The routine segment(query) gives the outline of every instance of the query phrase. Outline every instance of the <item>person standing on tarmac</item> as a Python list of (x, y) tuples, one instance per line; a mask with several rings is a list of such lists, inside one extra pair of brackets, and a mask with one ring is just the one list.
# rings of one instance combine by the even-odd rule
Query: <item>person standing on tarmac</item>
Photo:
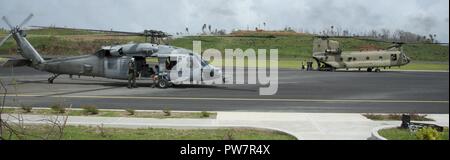
[(159, 67), (160, 66), (156, 65), (154, 67), (154, 75), (152, 76), (153, 82), (152, 88), (155, 88), (156, 84), (157, 85), (159, 77)]
[(128, 69), (129, 67), (128, 74), (128, 88), (137, 88), (136, 81), (136, 75), (137, 73), (135, 59), (133, 58), (132, 57), (128, 64)]

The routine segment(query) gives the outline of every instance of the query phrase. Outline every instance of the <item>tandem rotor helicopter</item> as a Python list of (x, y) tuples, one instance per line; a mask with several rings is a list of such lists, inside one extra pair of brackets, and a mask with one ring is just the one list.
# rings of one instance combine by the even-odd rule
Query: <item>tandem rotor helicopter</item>
[[(10, 33), (0, 41), (0, 47), (4, 43), (12, 36), (18, 46), (18, 52), (24, 59), (9, 60), (3, 65), (4, 67), (25, 66), (54, 74), (54, 75), (47, 79), (49, 83), (53, 83), (56, 78), (61, 75), (68, 75), (72, 77), (73, 75), (82, 76), (103, 77), (113, 79), (125, 80), (128, 79), (128, 64), (131, 59), (134, 58), (140, 79), (150, 79), (154, 70), (145, 60), (149, 57), (157, 57), (159, 69), (157, 73), (160, 77), (157, 82), (158, 88), (165, 88), (169, 87), (173, 84), (178, 84), (184, 81), (197, 82), (195, 83), (222, 78), (221, 80), (225, 81), (224, 77), (221, 69), (209, 64), (198, 54), (186, 49), (165, 45), (153, 44), (159, 38), (163, 38), (171, 36), (161, 31), (147, 30), (142, 33), (84, 29), (76, 29), (90, 31), (101, 32), (118, 33), (124, 35), (135, 35), (151, 37), (151, 43), (133, 43), (109, 46), (104, 46), (93, 54), (80, 56), (68, 57), (53, 59), (44, 59), (41, 56), (26, 38), (27, 34), (22, 28), (33, 16), (31, 13), (20, 25), (13, 26), (5, 16), (2, 17), (3, 21), (10, 27)], [(190, 73), (181, 74), (182, 70), (179, 70), (180, 67), (173, 67), (178, 64), (183, 64), (184, 67), (190, 67)], [(177, 77), (176, 81), (170, 78), (171, 72), (179, 74), (185, 77)]]
[[(355, 68), (359, 70), (363, 68), (367, 69), (367, 72), (373, 72), (371, 71), (380, 72), (383, 67), (383, 69), (394, 67), (398, 67), (406, 65), (410, 63), (411, 59), (408, 57), (403, 49), (403, 44), (413, 44), (415, 43), (393, 42), (363, 38), (358, 37), (336, 36), (317, 36), (313, 42), (313, 53), (312, 58), (317, 61), (319, 71), (334, 71), (337, 69), (344, 69)], [(388, 43), (393, 44), (385, 49), (372, 50), (350, 51), (342, 51), (339, 41), (332, 40), (329, 38), (355, 38), (367, 41), (371, 41), (384, 43)], [(447, 43), (419, 43), (422, 44), (449, 44)]]
[[(359, 71), (362, 68), (367, 68), (367, 72), (380, 72), (380, 68), (386, 69), (386, 67), (401, 66), (408, 64), (411, 60), (406, 55), (402, 48), (402, 43), (395, 43), (391, 46), (386, 49), (370, 51), (343, 51), (340, 46), (340, 42), (329, 39), (333, 37), (329, 37), (324, 36), (322, 37), (317, 37), (313, 42), (313, 59), (315, 59), (319, 65), (318, 70), (323, 71), (333, 71), (337, 69), (342, 69), (357, 68)], [(348, 37), (335, 37), (333, 38), (350, 38)]]

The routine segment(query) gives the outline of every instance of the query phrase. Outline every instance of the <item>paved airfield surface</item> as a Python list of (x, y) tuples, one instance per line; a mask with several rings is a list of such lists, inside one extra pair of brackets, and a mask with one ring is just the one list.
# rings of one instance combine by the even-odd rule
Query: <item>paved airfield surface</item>
[[(217, 85), (213, 86), (199, 85), (184, 85), (166, 89), (150, 88), (150, 81), (138, 81), (139, 88), (130, 90), (126, 88), (126, 81), (114, 80), (102, 78), (83, 77), (79, 78), (75, 76), (71, 79), (66, 75), (60, 76), (51, 85), (46, 82), (50, 74), (23, 67), (17, 68), (0, 68), (0, 77), (8, 87), (9, 95), (5, 104), (10, 105), (26, 104), (38, 107), (63, 102), (77, 107), (91, 103), (99, 108), (127, 108), (153, 110), (168, 109), (172, 110), (201, 111), (259, 111), (268, 112), (272, 111), (281, 112), (331, 112), (354, 113), (396, 113), (400, 112), (417, 113), (449, 113), (449, 72), (410, 72), (390, 71), (378, 73), (356, 72), (306, 72), (294, 70), (284, 70), (280, 69), (278, 93), (272, 96), (259, 96), (259, 88), (265, 86), (253, 85)], [(18, 84), (13, 85), (14, 79)]]

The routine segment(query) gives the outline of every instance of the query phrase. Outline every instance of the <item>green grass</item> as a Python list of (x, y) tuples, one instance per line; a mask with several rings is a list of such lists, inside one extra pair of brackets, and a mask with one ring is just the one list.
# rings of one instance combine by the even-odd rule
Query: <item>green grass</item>
[(225, 52), (225, 49), (235, 49), (239, 48), (245, 50), (250, 48), (255, 49), (278, 49), (279, 57), (285, 57), (294, 58), (301, 57), (305, 58), (311, 56), (312, 52), (312, 41), (313, 37), (305, 35), (306, 36), (281, 36), (273, 38), (247, 37), (240, 37), (226, 36), (222, 37), (204, 36), (198, 36), (179, 38), (172, 41), (170, 44), (175, 46), (190, 49), (192, 49), (192, 41), (202, 41), (202, 50), (205, 50), (211, 48), (217, 49), (223, 53)]
[[(410, 132), (408, 129), (394, 128), (390, 128), (392, 129), (387, 129), (381, 130), (380, 129), (379, 134), (389, 140), (418, 140), (415, 134), (415, 133)], [(449, 140), (449, 131), (447, 127), (446, 127), (440, 137), (441, 140)]]
[[(204, 118), (211, 119), (215, 119), (217, 115), (217, 113), (213, 112), (209, 112), (209, 117), (204, 117), (204, 115), (200, 112), (171, 112), (170, 116), (166, 116), (161, 110), (161, 112), (139, 111), (135, 111), (135, 115), (131, 115), (126, 111), (111, 111), (99, 110), (99, 113), (95, 115), (89, 115), (84, 112), (84, 110), (74, 109), (71, 110), (67, 109), (67, 115), (72, 116), (79, 116), (102, 117), (117, 117), (140, 118), (156, 118), (160, 119), (173, 118), (181, 118), (200, 119)], [(17, 108), (5, 108), (3, 112), (4, 113), (20, 113), (26, 115), (62, 115), (50, 109), (39, 109), (33, 108), (30, 113), (25, 113), (25, 111), (21, 109)]]
[(423, 62), (413, 62), (407, 65), (399, 67), (395, 67), (391, 68), (394, 70), (396, 69), (405, 70), (435, 70), (448, 71), (449, 69), (449, 64), (447, 63), (439, 63), (425, 62), (421, 61)]
[[(401, 121), (402, 117), (402, 114), (363, 114), (366, 118), (377, 121)], [(414, 121), (433, 121), (435, 120), (425, 117), (428, 115), (411, 114), (411, 120)]]
[[(223, 54), (225, 49), (235, 49), (239, 48), (245, 50), (250, 48), (257, 49), (278, 49), (279, 53), (279, 64), (280, 68), (300, 68), (300, 60), (305, 60), (311, 57), (312, 51), (312, 44), (314, 36), (309, 35), (289, 34), (283, 35), (269, 36), (264, 33), (250, 33), (250, 35), (242, 36), (191, 36), (179, 38), (170, 41), (170, 45), (190, 49), (192, 49), (192, 41), (202, 41), (202, 51), (212, 48), (220, 50)], [(63, 56), (88, 54), (93, 53), (98, 50), (101, 46), (127, 43), (132, 41), (135, 42), (144, 42), (144, 37), (128, 36), (107, 36), (98, 33), (75, 30), (46, 29), (34, 30), (28, 31), (28, 38), (31, 44), (41, 53), (45, 55), (65, 55)], [(448, 70), (449, 50), (448, 46), (424, 44), (408, 44), (404, 46), (404, 50), (414, 63), (401, 67), (401, 69), (410, 70)], [(379, 42), (348, 38), (344, 39), (338, 39), (344, 51), (355, 51), (360, 50), (362, 46), (372, 46), (378, 48), (386, 48), (392, 44)], [(0, 53), (12, 54), (16, 54), (16, 46), (14, 41), (10, 38), (4, 45), (0, 47)]]
[[(296, 140), (296, 138), (290, 135), (277, 131), (256, 129), (242, 128), (211, 129), (175, 129), (153, 128), (133, 129), (115, 128), (78, 126), (66, 126), (62, 138), (64, 140), (227, 140), (231, 139), (234, 140)], [(14, 136), (11, 138), (15, 140), (20, 139), (24, 139), (28, 140), (39, 139), (51, 132), (50, 126), (44, 125), (31, 125), (26, 127), (25, 131), (26, 135), (18, 136), (20, 137)], [(59, 135), (52, 135), (47, 139), (59, 139)], [(3, 136), (6, 136), (8, 130), (5, 130)]]

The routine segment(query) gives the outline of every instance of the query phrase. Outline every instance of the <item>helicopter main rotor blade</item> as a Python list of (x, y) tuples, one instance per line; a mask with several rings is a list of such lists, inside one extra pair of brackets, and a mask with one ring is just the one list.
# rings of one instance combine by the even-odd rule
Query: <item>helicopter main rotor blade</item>
[(14, 29), (13, 24), (12, 26), (8, 19), (4, 16), (2, 18), (5, 23), (9, 26), (11, 30)]
[(10, 33), (0, 41), (0, 47), (10, 38), (12, 34)]
[(62, 27), (55, 27), (39, 26), (29, 26), (32, 27), (46, 29), (63, 29), (78, 30), (94, 32), (98, 32), (111, 33), (126, 34), (128, 35), (132, 35), (141, 36), (145, 34), (138, 32), (133, 32), (117, 31), (106, 30), (90, 29), (78, 28)]
[(31, 14), (19, 25), (19, 29), (20, 28), (24, 25), (30, 20), (31, 20), (31, 18), (35, 15)]

